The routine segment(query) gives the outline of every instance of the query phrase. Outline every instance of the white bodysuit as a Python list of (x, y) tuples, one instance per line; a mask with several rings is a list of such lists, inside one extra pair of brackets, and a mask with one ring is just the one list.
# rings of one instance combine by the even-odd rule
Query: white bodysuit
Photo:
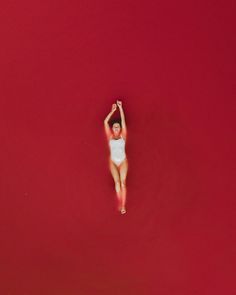
[(125, 159), (126, 158), (125, 147), (125, 140), (122, 138), (118, 139), (110, 139), (109, 142), (110, 149), (111, 155), (111, 159), (116, 165), (120, 165)]

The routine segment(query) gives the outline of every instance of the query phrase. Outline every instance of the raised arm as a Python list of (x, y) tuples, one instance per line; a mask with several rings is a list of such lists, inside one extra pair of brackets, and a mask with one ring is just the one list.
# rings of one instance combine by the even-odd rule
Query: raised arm
[(125, 119), (124, 111), (122, 106), (122, 102), (117, 100), (117, 104), (120, 111), (121, 122), (122, 128), (122, 135), (125, 140), (127, 136), (127, 129)]
[(111, 134), (111, 132), (110, 127), (108, 123), (111, 117), (116, 110), (117, 109), (117, 105), (115, 104), (112, 105), (112, 109), (111, 111), (104, 120), (104, 127), (107, 138), (108, 139), (110, 138)]

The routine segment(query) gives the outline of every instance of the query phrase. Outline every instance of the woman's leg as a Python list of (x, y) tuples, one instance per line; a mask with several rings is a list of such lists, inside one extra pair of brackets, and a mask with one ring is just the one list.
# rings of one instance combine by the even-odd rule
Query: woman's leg
[(118, 210), (120, 210), (121, 195), (121, 191), (120, 178), (119, 171), (116, 165), (110, 160), (109, 165), (110, 163), (110, 169), (112, 176), (114, 180), (115, 186), (115, 190), (117, 195), (118, 201)]
[(127, 193), (126, 186), (126, 180), (128, 169), (128, 163), (127, 158), (120, 166), (120, 173), (121, 189), (121, 213), (125, 213), (126, 211), (125, 207), (126, 203), (126, 191)]

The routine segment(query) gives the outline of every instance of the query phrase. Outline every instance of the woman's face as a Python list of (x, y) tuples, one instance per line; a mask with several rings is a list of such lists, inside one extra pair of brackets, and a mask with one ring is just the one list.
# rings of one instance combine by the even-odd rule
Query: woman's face
[(120, 131), (121, 131), (121, 127), (119, 123), (114, 123), (112, 127), (112, 128), (114, 135), (119, 135)]

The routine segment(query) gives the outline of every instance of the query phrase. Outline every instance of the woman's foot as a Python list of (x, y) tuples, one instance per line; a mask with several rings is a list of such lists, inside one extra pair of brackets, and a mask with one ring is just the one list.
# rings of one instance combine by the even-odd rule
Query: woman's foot
[(126, 213), (126, 209), (124, 208), (125, 207), (121, 208), (120, 212), (122, 213), (120, 214), (125, 214)]

